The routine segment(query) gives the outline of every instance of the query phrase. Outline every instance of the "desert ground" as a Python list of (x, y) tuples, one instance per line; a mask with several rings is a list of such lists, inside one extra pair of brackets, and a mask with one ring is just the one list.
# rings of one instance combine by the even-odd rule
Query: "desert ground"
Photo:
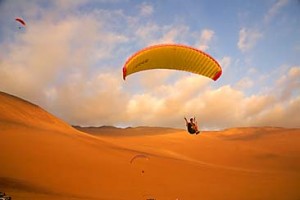
[(220, 131), (203, 131), (198, 135), (189, 135), (184, 129), (179, 129), (152, 127), (117, 128), (108, 126), (100, 127), (73, 127), (44, 110), (38, 106), (14, 96), (0, 92), (0, 192), (4, 192), (14, 200), (39, 199), (43, 200), (58, 199), (66, 200), (73, 199), (126, 200), (130, 199), (153, 200), (221, 200), (225, 199), (234, 200), (300, 200), (300, 129), (290, 129), (278, 127), (253, 127), (233, 128)]

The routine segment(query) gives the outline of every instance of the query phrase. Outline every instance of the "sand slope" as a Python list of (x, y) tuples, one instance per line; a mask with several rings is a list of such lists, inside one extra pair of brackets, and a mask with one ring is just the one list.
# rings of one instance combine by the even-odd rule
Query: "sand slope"
[[(255, 128), (236, 128), (218, 132), (205, 132), (197, 136), (187, 134), (184, 130), (144, 127), (124, 129), (118, 129), (113, 127), (93, 128), (93, 134), (88, 134), (81, 131), (89, 132), (89, 128), (83, 128), (79, 131), (53, 116), (37, 106), (13, 96), (0, 92), (0, 190), (17, 199), (145, 199), (292, 199), (300, 199), (300, 130), (267, 127)], [(137, 155), (144, 155), (135, 159), (132, 163), (130, 161)]]

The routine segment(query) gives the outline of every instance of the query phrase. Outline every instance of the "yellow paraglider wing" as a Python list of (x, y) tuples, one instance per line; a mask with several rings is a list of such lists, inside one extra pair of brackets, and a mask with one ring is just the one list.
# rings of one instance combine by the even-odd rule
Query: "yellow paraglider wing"
[(123, 68), (123, 79), (125, 80), (126, 76), (141, 71), (153, 69), (170, 69), (186, 71), (205, 76), (212, 79), (216, 81), (222, 74), (222, 70), (220, 66), (217, 61), (207, 54), (199, 50), (192, 47), (182, 45), (172, 44), (161, 45), (151, 46), (141, 50), (136, 53), (127, 60)]

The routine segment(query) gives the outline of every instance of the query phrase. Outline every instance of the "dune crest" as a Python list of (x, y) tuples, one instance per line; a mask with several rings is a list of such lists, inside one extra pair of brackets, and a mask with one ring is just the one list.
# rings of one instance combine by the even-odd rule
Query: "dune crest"
[(59, 129), (63, 130), (71, 128), (68, 124), (49, 113), (38, 106), (25, 100), (9, 94), (4, 93), (0, 91), (0, 113), (1, 113), (0, 117), (0, 121), (2, 126), (12, 124), (14, 126), (18, 124), (25, 126), (31, 127), (35, 127), (47, 129), (54, 129), (59, 130)]

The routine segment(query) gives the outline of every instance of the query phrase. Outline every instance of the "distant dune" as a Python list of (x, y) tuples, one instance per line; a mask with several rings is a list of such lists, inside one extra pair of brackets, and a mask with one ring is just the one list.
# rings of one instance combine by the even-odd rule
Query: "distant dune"
[(170, 134), (182, 131), (181, 129), (170, 128), (164, 127), (149, 127), (145, 126), (135, 127), (119, 128), (112, 126), (89, 127), (72, 126), (76, 129), (80, 131), (95, 135), (96, 136), (114, 136), (112, 137), (119, 136), (138, 136), (153, 135)]
[(296, 200), (300, 199), (300, 129), (288, 129), (277, 127), (257, 127), (235, 128), (214, 132), (207, 131), (197, 135), (189, 135), (185, 130), (154, 127), (139, 127), (122, 129), (113, 127), (73, 127), (42, 109), (38, 106), (14, 96), (0, 92), (0, 192), (4, 192), (14, 200), (39, 199), (43, 200), (62, 199), (104, 199), (111, 200), (115, 199), (126, 200), (130, 199), (195, 200), (199, 199), (212, 200), (254, 200)]

